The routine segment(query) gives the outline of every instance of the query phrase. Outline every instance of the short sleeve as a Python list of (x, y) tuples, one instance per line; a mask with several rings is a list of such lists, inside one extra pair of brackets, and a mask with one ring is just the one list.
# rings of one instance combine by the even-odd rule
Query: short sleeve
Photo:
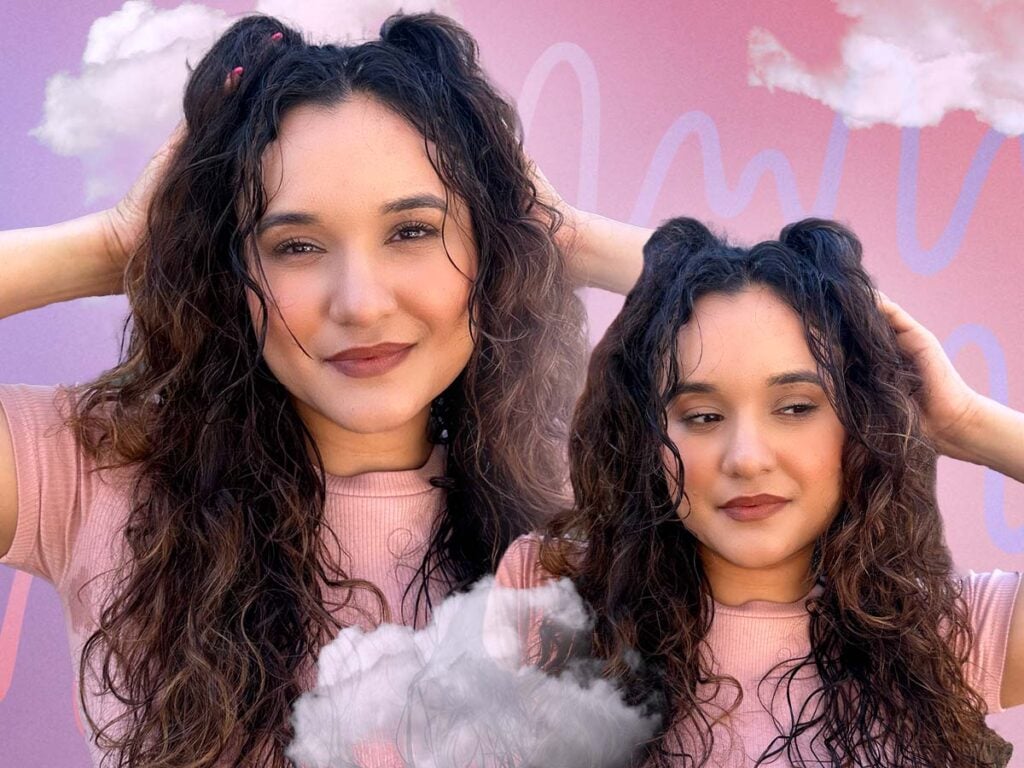
[[(585, 636), (589, 631), (589, 615), (569, 578), (556, 578), (540, 564), (540, 553), (543, 540), (537, 533), (518, 538), (510, 545), (496, 572), (494, 589), (488, 603), (486, 635), (492, 640), (487, 644), (501, 650), (492, 654), (513, 659), (517, 664), (555, 668), (587, 644)], [(565, 546), (577, 549), (580, 545), (564, 541)]]
[(17, 491), (17, 523), (12, 545), (0, 563), (37, 575), (55, 584), (61, 582), (69, 560), (80, 521), (80, 481), (83, 464), (78, 444), (66, 422), (73, 405), (71, 392), (66, 389), (18, 385), (0, 385), (0, 403), (7, 420), (13, 446)]
[(499, 564), (495, 577), (498, 586), (511, 589), (527, 589), (542, 585), (551, 578), (539, 565), (539, 555), (541, 543), (541, 537), (535, 534), (521, 536), (512, 542)]
[(1011, 619), (1020, 580), (1020, 573), (995, 570), (990, 573), (969, 573), (963, 580), (964, 588), (963, 597), (968, 609), (969, 618), (973, 633), (973, 641), (965, 671), (967, 682), (984, 700), (990, 714), (1002, 711), (1001, 702), (1001, 687)]

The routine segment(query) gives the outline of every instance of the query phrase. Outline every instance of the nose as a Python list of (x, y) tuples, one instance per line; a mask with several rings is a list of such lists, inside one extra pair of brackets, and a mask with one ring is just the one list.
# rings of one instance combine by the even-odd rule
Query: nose
[(364, 327), (373, 325), (394, 311), (397, 304), (392, 278), (385, 261), (375, 258), (371, 249), (354, 249), (338, 255), (334, 269), (330, 273), (329, 318), (338, 324)]
[(731, 421), (731, 428), (727, 434), (727, 441), (722, 459), (722, 471), (728, 475), (747, 479), (771, 471), (776, 464), (776, 454), (769, 428), (756, 418), (737, 415)]

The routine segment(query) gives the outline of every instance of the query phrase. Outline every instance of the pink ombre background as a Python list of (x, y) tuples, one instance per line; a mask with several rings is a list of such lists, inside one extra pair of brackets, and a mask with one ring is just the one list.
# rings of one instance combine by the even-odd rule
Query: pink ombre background
[[(787, 219), (814, 212), (849, 222), (864, 240), (869, 268), (883, 288), (948, 342), (962, 371), (976, 388), (1024, 410), (1024, 331), (1020, 244), (1024, 239), (1022, 142), (1002, 138), (967, 114), (952, 114), (937, 127), (916, 131), (885, 127), (846, 132), (829, 109), (807, 98), (748, 86), (746, 40), (751, 27), (767, 27), (798, 57), (813, 64), (835, 63), (839, 37), (849, 22), (823, 0), (768, 3), (648, 2), (631, 6), (621, 3), (459, 0), (461, 19), (478, 38), (487, 68), (510, 96), (537, 106), (527, 127), (528, 147), (565, 198), (613, 217), (652, 225), (675, 213), (706, 218), (745, 240), (773, 236)], [(121, 5), (110, 0), (24, 2), (0, 7), (0, 93), (4, 97), (0, 117), (0, 228), (43, 224), (85, 213), (82, 168), (77, 160), (57, 157), (27, 134), (41, 121), (45, 81), (58, 71), (78, 72), (89, 25)], [(0, 766), (86, 766), (88, 758), (73, 715), (71, 669), (60, 607), (50, 586), (0, 567)], [(57, 305), (0, 322), (0, 381), (37, 383), (75, 382), (89, 378), (115, 360), (124, 306), (118, 299)], [(938, 487), (956, 560), (963, 569), (1024, 569), (1024, 488), (984, 470), (943, 460)], [(1021, 751), (1011, 764), (1024, 768), (1024, 713), (1023, 709), (990, 719)], [(595, 338), (618, 306), (614, 298), (596, 292), (589, 297)], [(251, 7), (244, 2), (207, 2), (234, 13)], [(916, 141), (920, 150), (917, 173), (908, 159)], [(926, 254), (936, 243), (946, 246), (944, 259)], [(902, 194), (916, 178), (917, 195)], [(978, 157), (973, 182), (964, 180)], [(747, 193), (738, 187), (746, 173)]]

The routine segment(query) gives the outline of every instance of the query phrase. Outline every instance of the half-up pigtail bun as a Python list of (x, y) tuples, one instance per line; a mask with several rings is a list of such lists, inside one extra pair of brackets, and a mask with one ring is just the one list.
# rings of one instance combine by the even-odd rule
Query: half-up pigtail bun
[(390, 17), (383, 23), (380, 32), (381, 41), (405, 52), (421, 61), (432, 70), (443, 75), (449, 73), (472, 77), (480, 74), (478, 62), (478, 47), (473, 37), (451, 19), (434, 13), (417, 14), (397, 14)]
[(184, 102), (186, 122), (191, 126), (211, 122), (229, 102), (243, 96), (254, 87), (265, 82), (267, 72), (288, 47), (307, 45), (301, 34), (272, 17), (255, 15), (246, 17), (236, 22), (221, 36), (196, 67), (187, 85)]

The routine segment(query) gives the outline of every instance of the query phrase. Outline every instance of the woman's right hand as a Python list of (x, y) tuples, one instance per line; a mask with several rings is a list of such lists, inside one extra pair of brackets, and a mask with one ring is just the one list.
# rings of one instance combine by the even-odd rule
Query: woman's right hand
[(148, 213), (155, 191), (164, 175), (171, 159), (180, 147), (186, 132), (185, 123), (181, 121), (151, 159), (124, 197), (113, 207), (102, 212), (99, 219), (103, 229), (103, 241), (106, 245), (107, 257), (113, 265), (122, 271), (132, 255), (141, 245), (145, 235)]

